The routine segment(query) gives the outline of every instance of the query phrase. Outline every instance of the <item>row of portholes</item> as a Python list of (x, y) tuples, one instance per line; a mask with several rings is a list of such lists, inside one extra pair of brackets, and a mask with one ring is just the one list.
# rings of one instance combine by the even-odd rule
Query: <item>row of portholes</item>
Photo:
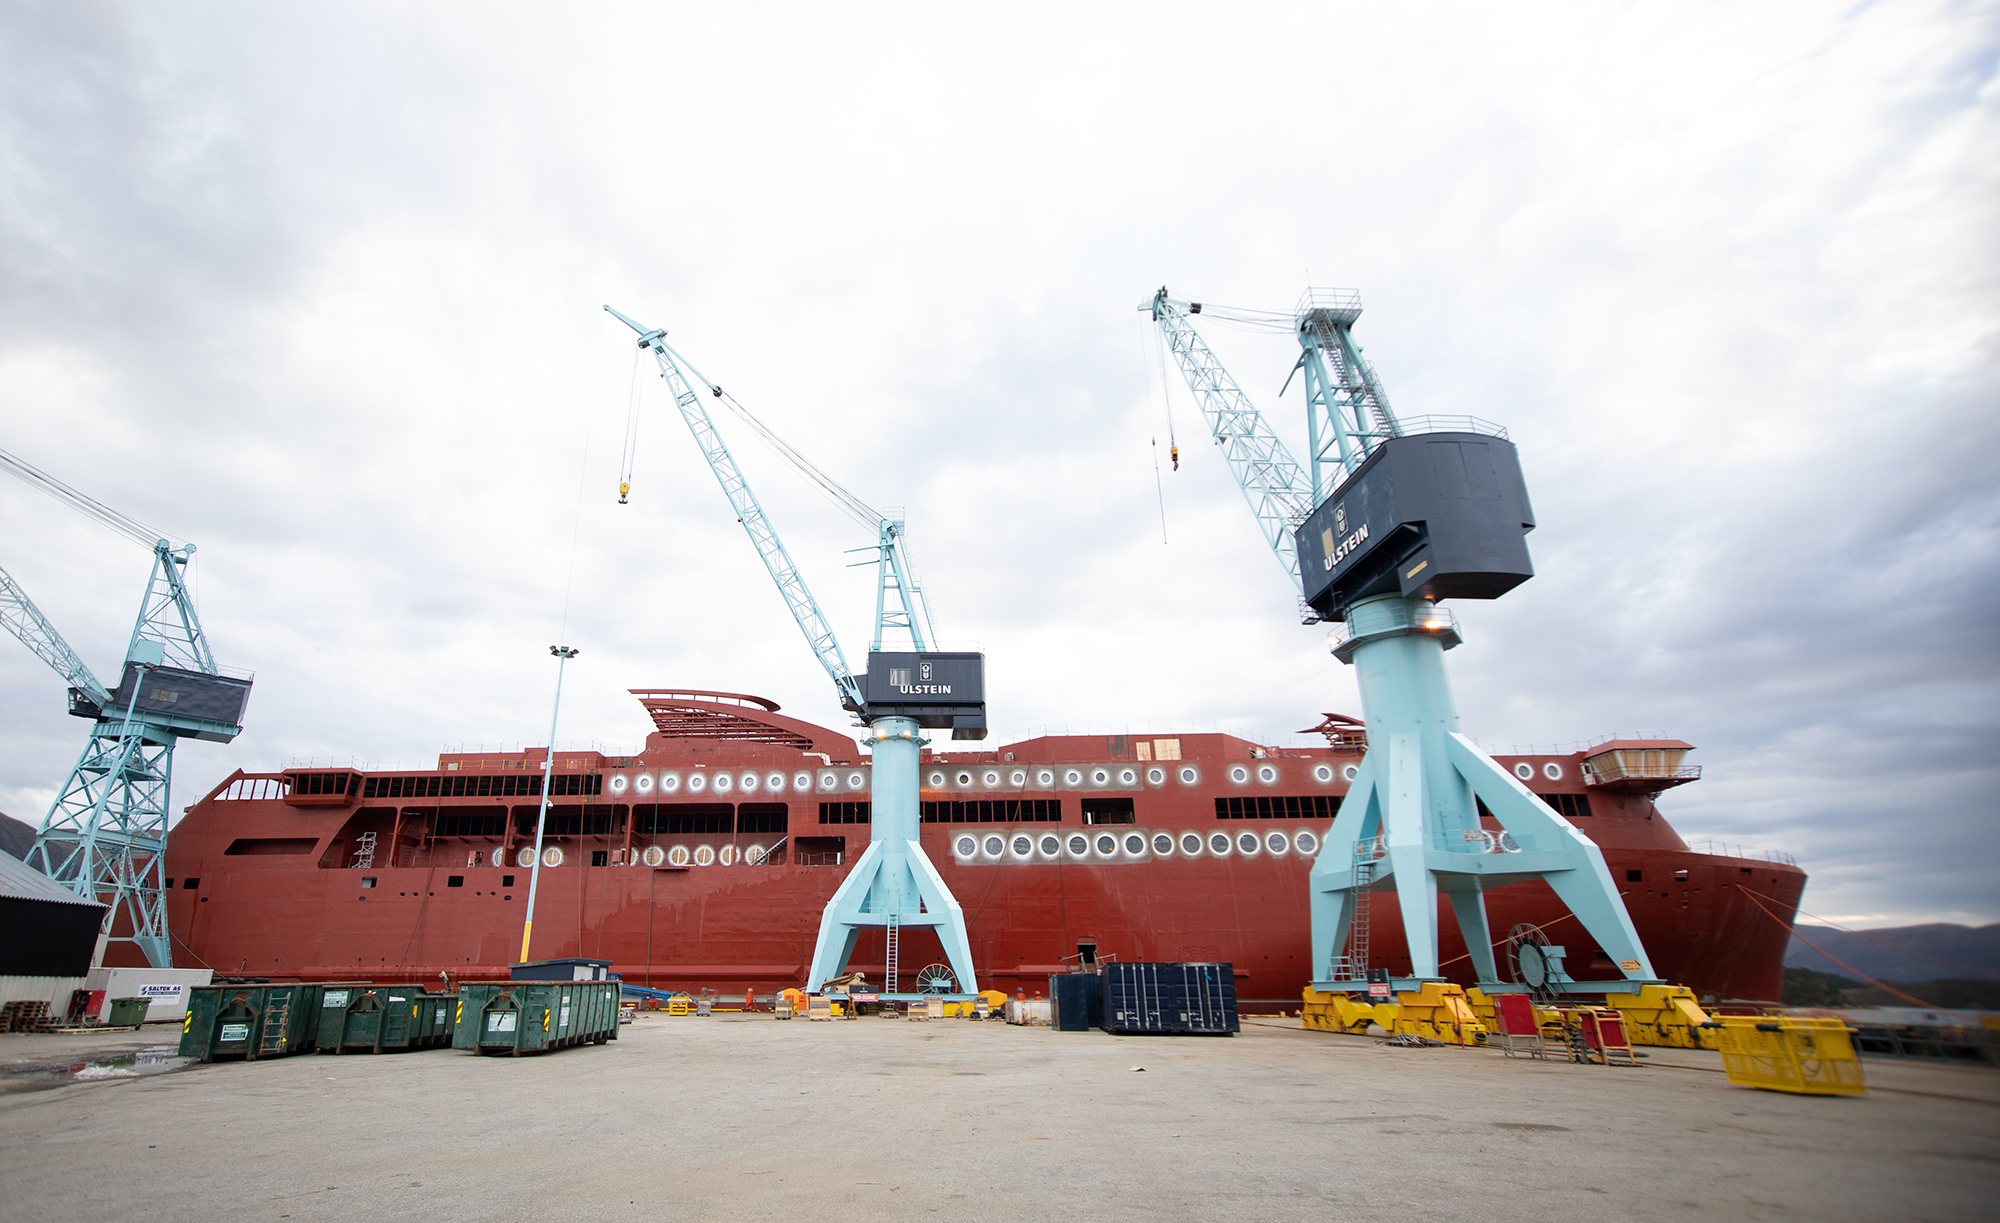
[[(760, 865), (764, 860), (768, 849), (760, 844), (752, 844), (740, 850), (732, 844), (717, 846), (702, 844), (693, 847), (679, 844), (667, 848), (652, 844), (636, 855), (636, 861), (651, 867), (658, 867), (664, 864), (678, 867), (719, 865), (728, 866), (740, 861), (747, 865)], [(560, 867), (565, 861), (564, 851), (556, 845), (544, 848), (541, 857), (542, 866), (552, 868)], [(531, 867), (536, 859), (533, 847), (524, 847), (517, 852), (514, 863), (521, 868)], [(496, 867), (503, 864), (504, 851), (494, 851)], [(473, 851), (470, 865), (478, 866), (478, 851)]]
[(789, 774), (775, 770), (764, 772), (745, 770), (740, 773), (692, 771), (684, 775), (674, 772), (629, 774), (613, 773), (609, 781), (610, 792), (617, 796), (632, 794), (638, 796), (712, 793), (721, 794), (739, 792), (746, 795), (765, 792), (777, 795), (790, 791), (798, 794), (856, 792), (868, 789), (868, 775), (866, 770), (844, 770), (799, 771)]
[[(1137, 788), (1142, 770), (1136, 766), (1044, 766), (1006, 768), (930, 769), (923, 779), (927, 789), (1055, 789), (1059, 782), (1064, 789), (1091, 787)], [(1280, 781), (1280, 769), (1270, 764), (1251, 766), (1239, 764), (1228, 767), (1227, 778), (1236, 785), (1248, 784), (1254, 775), (1259, 784), (1274, 785)], [(1191, 764), (1174, 767), (1174, 779), (1186, 787), (1200, 784), (1200, 770)], [(1155, 764), (1143, 770), (1146, 785), (1158, 787), (1167, 784), (1169, 769)], [(1335, 778), (1335, 767), (1329, 764), (1317, 764), (1310, 770), (1313, 781), (1331, 785)], [(1358, 775), (1358, 767), (1351, 764), (1339, 769), (1340, 778), (1351, 783)]]
[[(1544, 777), (1551, 781), (1560, 781), (1564, 775), (1564, 771), (1560, 763), (1548, 762), (1543, 765), (1541, 770)], [(1513, 767), (1513, 772), (1521, 781), (1531, 781), (1535, 775), (1535, 766), (1526, 762), (1517, 762)]]
[(1273, 830), (1261, 834), (1253, 831), (1197, 833), (1133, 832), (1066, 833), (960, 834), (953, 838), (954, 857), (963, 860), (1012, 861), (1019, 862), (1052, 861), (1064, 856), (1071, 860), (1127, 861), (1148, 857), (1214, 857), (1299, 854), (1309, 856), (1318, 851), (1320, 839), (1307, 829), (1291, 833)]

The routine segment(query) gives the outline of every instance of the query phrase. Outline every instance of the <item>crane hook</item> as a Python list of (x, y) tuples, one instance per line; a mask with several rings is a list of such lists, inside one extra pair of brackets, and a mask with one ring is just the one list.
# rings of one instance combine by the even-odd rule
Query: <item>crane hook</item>
[(621, 481), (619, 488), (619, 493), (618, 504), (627, 504), (630, 485), (629, 481)]
[(1172, 463), (1172, 469), (1177, 472), (1178, 470), (1178, 459), (1179, 457), (1177, 444), (1170, 444), (1170, 456)]

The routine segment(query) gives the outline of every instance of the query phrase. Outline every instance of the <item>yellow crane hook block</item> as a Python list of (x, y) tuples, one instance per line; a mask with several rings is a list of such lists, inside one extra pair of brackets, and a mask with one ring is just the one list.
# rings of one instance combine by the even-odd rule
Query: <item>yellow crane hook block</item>
[(1727, 1016), (1719, 1018), (1719, 1043), (1727, 1077), (1732, 1084), (1799, 1094), (1866, 1094), (1863, 1074), (1845, 1023), (1841, 1020), (1785, 1017)]

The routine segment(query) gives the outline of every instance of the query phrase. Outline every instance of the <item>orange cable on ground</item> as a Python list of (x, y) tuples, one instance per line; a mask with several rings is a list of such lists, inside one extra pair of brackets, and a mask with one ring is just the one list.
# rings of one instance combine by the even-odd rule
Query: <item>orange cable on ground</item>
[[(1870, 939), (1901, 951), (1991, 976), (1998, 975), (1989, 969), (1985, 969), (1897, 944), (1864, 931), (1850, 929), (1830, 920), (1806, 912), (1794, 905), (1794, 914), (1806, 916), (1843, 932)], [(1764, 895), (1746, 887), (1741, 889), (1755, 896)], [(1764, 896), (1775, 903), (1783, 903), (1772, 897)]]
[(1793, 925), (1770, 910), (1758, 898), (1760, 894), (1744, 889), (1740, 889), (1750, 896), (1754, 905), (1781, 925), (1786, 927), (1792, 934), (1825, 958), (1877, 988), (1924, 1008), (1937, 1009), (1934, 1004), (1896, 989), (1863, 973), (1828, 953), (1797, 932)]

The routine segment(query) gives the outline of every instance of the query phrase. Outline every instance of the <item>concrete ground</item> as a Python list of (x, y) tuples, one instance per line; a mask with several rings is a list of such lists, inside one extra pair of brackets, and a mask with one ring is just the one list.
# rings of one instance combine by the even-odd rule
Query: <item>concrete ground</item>
[(21, 1073), (29, 1065), (74, 1065), (178, 1037), (178, 1029), (73, 1037), (0, 1035), (0, 1218), (7, 1220), (425, 1220), (780, 1219), (914, 1217), (1277, 1220), (1354, 1216), (1452, 1220), (1636, 1219), (1991, 1220), (2000, 1209), (2000, 1071), (1869, 1061), (1866, 1098), (1806, 1098), (1731, 1087), (1713, 1054), (1660, 1050), (1639, 1069), (1524, 1062), (1483, 1050), (1390, 1048), (1370, 1039), (1302, 1031), (1295, 1020), (1249, 1019), (1238, 1038), (1124, 1038), (963, 1021), (776, 1022), (768, 1018), (641, 1016), (615, 1043), (514, 1060), (450, 1052), (303, 1057), (83, 1081)]

